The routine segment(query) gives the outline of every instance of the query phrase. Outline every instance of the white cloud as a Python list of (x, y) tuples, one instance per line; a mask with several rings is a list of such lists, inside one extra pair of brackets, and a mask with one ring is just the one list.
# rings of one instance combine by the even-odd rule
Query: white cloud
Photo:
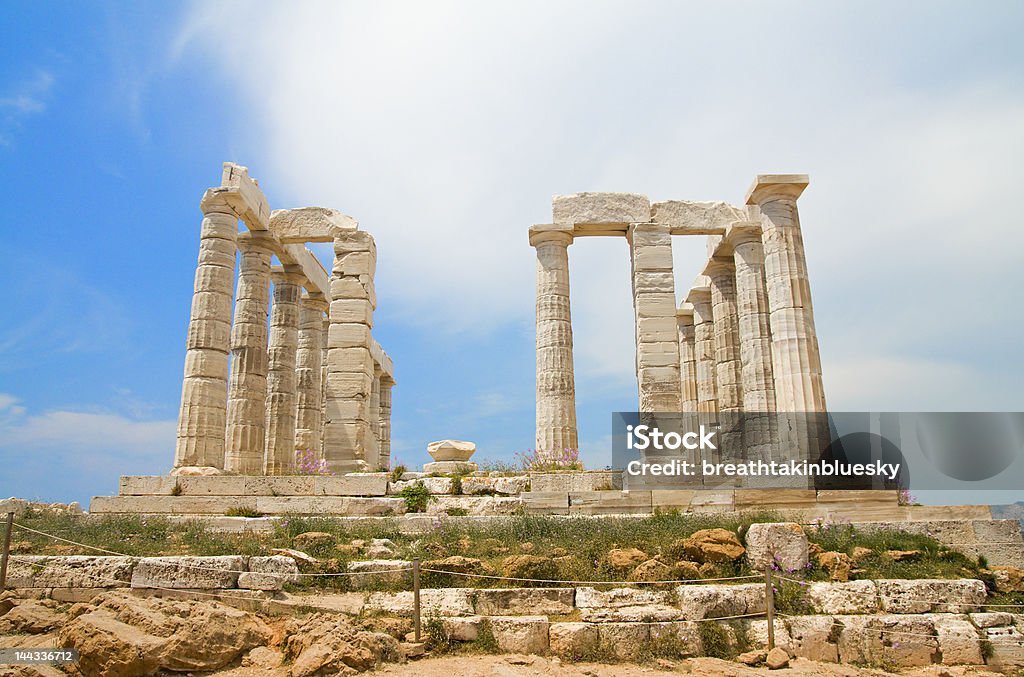
[[(780, 171), (809, 172), (813, 183), (800, 202), (827, 383), (835, 401), (927, 402), (934, 406), (984, 399), (986, 371), (973, 362), (989, 358), (1016, 364), (1010, 346), (967, 347), (1020, 332), (1022, 321), (1001, 311), (1006, 297), (986, 291), (1021, 288), (1023, 235), (1008, 199), (1017, 192), (1018, 160), (1024, 150), (1024, 96), (983, 65), (974, 73), (966, 66), (934, 83), (934, 72), (920, 68), (945, 54), (948, 40), (970, 40), (975, 24), (961, 26), (956, 14), (944, 15), (913, 39), (894, 27), (917, 27), (916, 12), (876, 5), (855, 16), (837, 9), (809, 11), (736, 3), (708, 5), (665, 3), (414, 3), (195, 4), (174, 48), (179, 59), (203, 51), (239, 98), (237, 120), (250, 122), (233, 141), (255, 154), (231, 159), (249, 164), (264, 186), (291, 204), (325, 204), (355, 215), (379, 242), (378, 288), (382, 319), (456, 333), (492, 331), (533, 318), (533, 260), (525, 228), (550, 219), (549, 196), (581, 190), (635, 190), (656, 199), (740, 200), (754, 173)], [(579, 241), (570, 250), (576, 354), (581, 398), (632, 385), (632, 326), (626, 244)], [(676, 251), (679, 297), (700, 270), (700, 243)], [(850, 369), (892, 369), (884, 383), (893, 398), (853, 385)], [(919, 377), (949, 369), (961, 386), (922, 393)], [(888, 31), (871, 17), (886, 11)]]
[(26, 118), (42, 113), (46, 110), (46, 100), (54, 82), (54, 76), (46, 70), (37, 70), (31, 75), (12, 85), (6, 87), (6, 93), (0, 96), (0, 145), (9, 145), (11, 141), (11, 136), (21, 125)]

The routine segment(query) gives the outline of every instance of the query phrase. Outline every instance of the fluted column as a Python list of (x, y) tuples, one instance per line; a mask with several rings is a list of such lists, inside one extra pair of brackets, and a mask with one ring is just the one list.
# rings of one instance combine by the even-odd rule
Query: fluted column
[(226, 417), (231, 319), (238, 230), (238, 219), (225, 201), (211, 190), (203, 198), (201, 206), (204, 215), (200, 233), (200, 244), (188, 332), (181, 403), (178, 421), (174, 467), (199, 466), (223, 468), (225, 456)]
[[(777, 406), (780, 411), (805, 413), (826, 412), (826, 406), (819, 350), (816, 335), (806, 261), (796, 201), (808, 183), (806, 175), (759, 175), (747, 195), (746, 203), (757, 207), (761, 224), (772, 347), (773, 373)], [(779, 432), (791, 441), (789, 453), (803, 457), (816, 456), (828, 436), (818, 419), (796, 416), (789, 421), (788, 429)]]
[(712, 257), (703, 272), (709, 278), (714, 320), (714, 336), (716, 388), (720, 427), (719, 438), (719, 450), (723, 459), (731, 460), (743, 458), (741, 367), (736, 299), (735, 269), (731, 258)]
[(766, 459), (776, 456), (772, 443), (776, 432), (775, 419), (776, 403), (771, 351), (771, 340), (767, 295), (764, 278), (764, 258), (760, 223), (738, 222), (728, 227), (725, 240), (732, 246), (736, 277), (737, 312), (742, 374), (742, 405), (744, 412), (744, 439), (751, 457)]
[(322, 320), (321, 345), (321, 408), (319, 438), (320, 442), (317, 452), (320, 460), (325, 460), (325, 438), (324, 431), (326, 424), (327, 390), (328, 360), (328, 337), (330, 324), (329, 311), (329, 301), (328, 304), (328, 313)]
[(688, 304), (684, 304), (678, 309), (676, 314), (680, 357), (681, 403), (683, 412), (697, 412), (697, 378), (694, 313), (693, 307)]
[(329, 310), (327, 396), (324, 429), (324, 456), (329, 468), (336, 473), (371, 469), (376, 467), (378, 453), (376, 439), (369, 422), (369, 403), (374, 375), (374, 362), (370, 351), (375, 295), (373, 279), (376, 262), (376, 248), (372, 237), (364, 231), (350, 231), (336, 236), (334, 242), (335, 257), (331, 277), (331, 302)]
[(227, 442), (225, 470), (247, 475), (260, 475), (263, 471), (266, 434), (266, 402), (268, 359), (268, 331), (267, 327), (272, 243), (267, 237), (251, 232), (239, 234), (238, 242), (240, 261), (234, 321), (231, 336), (232, 355), (227, 415)]
[(384, 374), (380, 380), (379, 419), (380, 417), (379, 437), (380, 441), (379, 450), (380, 466), (390, 469), (391, 436), (392, 390), (395, 382)]
[(272, 272), (274, 287), (270, 322), (268, 384), (266, 407), (267, 427), (267, 437), (263, 471), (268, 475), (278, 475), (290, 473), (295, 468), (296, 354), (298, 335), (299, 303), (303, 278), (301, 274), (287, 270)]
[(636, 334), (636, 365), (639, 394), (639, 411), (646, 412), (677, 413), (681, 411), (681, 393), (678, 330), (676, 324), (676, 312), (671, 235), (668, 225), (647, 223), (630, 226), (628, 233), (631, 255)]
[(538, 450), (553, 451), (569, 448), (578, 450), (570, 304), (568, 258), (567, 248), (573, 241), (572, 230), (553, 226), (535, 226), (530, 229), (529, 243), (537, 249), (536, 301), (536, 444)]
[(693, 309), (695, 356), (697, 387), (697, 410), (711, 420), (716, 420), (718, 409), (714, 341), (714, 318), (712, 310), (711, 292), (709, 286), (699, 286), (691, 289), (686, 299)]
[(369, 418), (371, 430), (377, 442), (378, 454), (379, 459), (380, 437), (380, 373), (377, 372), (372, 380), (369, 404)]
[(300, 304), (298, 336), (296, 355), (296, 414), (295, 453), (312, 451), (319, 458), (321, 451), (322, 412), (322, 397), (323, 318), (329, 304), (318, 294), (302, 297)]

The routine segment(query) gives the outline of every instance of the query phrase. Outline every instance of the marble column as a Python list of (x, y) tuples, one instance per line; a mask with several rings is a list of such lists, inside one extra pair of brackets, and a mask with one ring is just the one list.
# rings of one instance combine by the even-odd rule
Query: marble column
[(683, 304), (676, 312), (680, 358), (681, 402), (683, 412), (697, 412), (697, 375), (695, 341), (694, 309), (688, 304)]
[(746, 198), (752, 216), (758, 216), (761, 224), (772, 348), (773, 373), (777, 406), (780, 412), (795, 412), (799, 415), (789, 417), (786, 429), (780, 424), (780, 434), (784, 444), (789, 440), (788, 453), (801, 458), (816, 457), (829, 434), (817, 417), (808, 417), (807, 413), (826, 412), (826, 404), (819, 351), (815, 328), (806, 261), (796, 201), (808, 183), (806, 175), (760, 175), (755, 180)]
[(551, 452), (567, 448), (578, 449), (578, 436), (576, 418), (572, 333), (569, 290), (568, 247), (573, 241), (572, 230), (557, 226), (535, 226), (530, 229), (529, 240), (537, 254), (536, 298), (536, 449)]
[(320, 294), (315, 293), (301, 299), (299, 317), (298, 340), (296, 354), (296, 416), (295, 449), (296, 454), (311, 452), (319, 459), (321, 453), (322, 421), (323, 404), (322, 399), (323, 318), (329, 304)]
[(639, 411), (644, 412), (677, 413), (681, 411), (680, 357), (675, 298), (671, 234), (668, 225), (646, 223), (632, 225), (627, 233), (630, 244), (636, 331), (636, 365), (639, 394)]
[(326, 420), (327, 392), (328, 358), (328, 337), (330, 324), (329, 311), (329, 301), (328, 303), (328, 313), (322, 318), (321, 345), (321, 404), (320, 427), (319, 434), (320, 444), (318, 448), (318, 457), (321, 461), (325, 459), (324, 431)]
[(372, 236), (363, 231), (351, 231), (336, 236), (334, 242), (335, 259), (332, 269), (328, 340), (328, 366), (324, 431), (324, 457), (330, 470), (337, 473), (371, 470), (376, 467), (378, 453), (375, 435), (370, 426), (369, 405), (375, 369), (370, 349), (375, 297), (373, 278), (376, 262), (376, 248)]
[(742, 432), (742, 409), (741, 366), (736, 299), (735, 269), (731, 258), (711, 257), (703, 273), (709, 278), (714, 322), (715, 376), (720, 429), (719, 434), (719, 452), (723, 460), (742, 460), (744, 456)]
[(268, 236), (246, 231), (238, 236), (240, 261), (234, 321), (231, 336), (232, 355), (227, 415), (227, 442), (225, 470), (244, 475), (261, 475), (263, 470), (266, 430), (266, 402), (268, 359), (268, 315), (270, 272), (273, 242)]
[(390, 468), (391, 461), (390, 457), (391, 451), (391, 422), (393, 381), (386, 374), (381, 376), (380, 383), (379, 408), (379, 418), (380, 422), (379, 431), (379, 462), (382, 467)]
[(691, 289), (686, 299), (693, 309), (695, 355), (697, 392), (697, 411), (705, 415), (702, 420), (717, 421), (718, 408), (714, 340), (714, 319), (712, 309), (710, 286), (698, 286)]
[(744, 439), (752, 458), (771, 459), (778, 455), (772, 443), (776, 433), (775, 419), (776, 405), (771, 349), (771, 340), (767, 295), (764, 278), (764, 257), (760, 223), (738, 222), (727, 228), (726, 240), (733, 250), (733, 258), (736, 274), (736, 291), (740, 354), (742, 366), (742, 407), (744, 411)]
[(267, 436), (264, 460), (264, 474), (269, 475), (289, 474), (295, 468), (296, 352), (298, 339), (299, 305), (303, 275), (287, 269), (272, 272), (274, 287), (270, 321), (268, 379), (268, 387), (266, 405)]
[(371, 392), (369, 402), (368, 416), (370, 424), (371, 431), (377, 444), (378, 461), (374, 468), (380, 468), (379, 460), (380, 440), (380, 372), (376, 370), (371, 386)]
[(226, 419), (232, 302), (236, 259), (236, 242), (238, 234), (238, 219), (222, 197), (209, 190), (200, 204), (204, 215), (201, 227), (199, 252), (187, 339), (181, 405), (178, 420), (174, 467), (199, 466), (223, 468), (225, 457)]

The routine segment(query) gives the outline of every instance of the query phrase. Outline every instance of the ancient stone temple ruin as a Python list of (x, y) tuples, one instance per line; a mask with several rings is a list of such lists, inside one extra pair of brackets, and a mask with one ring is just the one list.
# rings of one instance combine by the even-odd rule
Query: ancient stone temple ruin
[[(190, 318), (174, 468), (210, 468), (242, 475), (280, 475), (294, 473), (297, 454), (309, 453), (337, 472), (372, 469), (389, 464), (391, 392), (395, 382), (392, 361), (372, 336), (376, 247), (371, 234), (358, 229), (355, 219), (334, 210), (314, 207), (271, 211), (266, 198), (245, 167), (225, 162), (221, 185), (207, 190), (201, 201), (203, 217)], [(333, 243), (335, 261), (329, 274), (305, 244), (312, 242)]]
[[(568, 248), (576, 238), (594, 236), (625, 237), (630, 247), (636, 332), (636, 372), (639, 390), (639, 412), (693, 412), (712, 421), (729, 412), (825, 412), (825, 394), (796, 200), (809, 182), (806, 175), (758, 175), (740, 207), (721, 202), (666, 201), (651, 203), (646, 196), (628, 193), (581, 193), (553, 198), (553, 224), (531, 226), (528, 237), (537, 254), (537, 343), (536, 442), (539, 449), (578, 448), (569, 289)], [(676, 305), (671, 239), (673, 235), (708, 235), (708, 261), (681, 304)], [(748, 448), (769, 444), (774, 433), (748, 415), (740, 432)], [(784, 434), (782, 442), (801, 448), (814, 448), (819, 431), (805, 429)]]

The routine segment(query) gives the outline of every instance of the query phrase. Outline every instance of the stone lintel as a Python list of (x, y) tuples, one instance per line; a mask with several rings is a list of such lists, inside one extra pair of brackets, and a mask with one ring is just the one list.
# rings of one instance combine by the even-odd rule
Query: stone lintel
[(282, 250), (279, 242), (272, 234), (267, 231), (258, 231), (244, 230), (239, 233), (237, 241), (239, 250), (241, 250), (247, 247), (264, 249), (275, 255), (280, 256)]
[(271, 269), (271, 277), (275, 284), (282, 282), (288, 282), (305, 286), (308, 282), (301, 268), (296, 265), (286, 265), (280, 266), (273, 266)]
[(301, 302), (306, 305), (322, 312), (327, 312), (330, 304), (326, 297), (322, 294), (314, 291), (310, 292), (307, 288), (307, 294), (302, 297)]
[(392, 358), (387, 354), (376, 340), (373, 340), (369, 349), (376, 368), (380, 370), (382, 377), (386, 376), (392, 385), (396, 383), (394, 376), (394, 367)]
[(307, 248), (300, 244), (284, 244), (278, 256), (284, 265), (294, 265), (300, 267), (306, 279), (306, 290), (320, 294), (325, 298), (330, 298), (330, 277), (319, 259)]
[(709, 303), (711, 299), (711, 291), (710, 286), (704, 285), (706, 286), (695, 286), (690, 289), (685, 299), (686, 303), (692, 307), (693, 305), (703, 303)]
[(693, 305), (684, 301), (677, 309), (676, 313), (677, 319), (681, 318), (690, 317), (692, 318), (694, 311)]
[(670, 226), (672, 235), (716, 235), (724, 233), (729, 224), (745, 217), (744, 210), (722, 201), (702, 201), (671, 200), (656, 202), (651, 205), (651, 222)]
[(621, 236), (626, 236), (631, 224), (626, 224), (577, 224), (573, 227), (572, 232), (574, 237), (601, 237), (610, 236), (614, 237)]
[(529, 227), (529, 239), (530, 245), (535, 247), (540, 244), (546, 242), (564, 242), (567, 246), (572, 243), (574, 233), (574, 229), (571, 225), (555, 224), (542, 224)]
[(616, 224), (625, 225), (650, 221), (651, 209), (650, 202), (647, 196), (635, 193), (589, 192), (582, 192), (569, 195), (555, 195), (552, 200), (553, 221), (558, 224), (566, 225), (597, 224)]
[(223, 169), (221, 189), (224, 198), (239, 218), (244, 221), (250, 230), (269, 230), (270, 210), (268, 202), (255, 180), (249, 177), (247, 168), (230, 162), (223, 164)]
[(274, 210), (270, 216), (269, 227), (284, 244), (300, 244), (308, 242), (333, 242), (335, 237), (347, 231), (358, 230), (358, 224), (355, 219), (331, 208), (315, 207), (305, 207), (296, 209)]
[(787, 198), (795, 200), (800, 196), (809, 183), (808, 174), (764, 174), (757, 175), (745, 197), (745, 204), (752, 205), (759, 205), (772, 199)]

